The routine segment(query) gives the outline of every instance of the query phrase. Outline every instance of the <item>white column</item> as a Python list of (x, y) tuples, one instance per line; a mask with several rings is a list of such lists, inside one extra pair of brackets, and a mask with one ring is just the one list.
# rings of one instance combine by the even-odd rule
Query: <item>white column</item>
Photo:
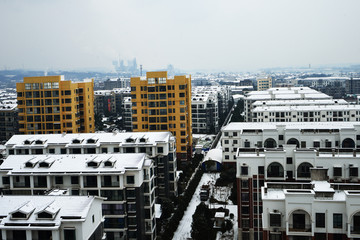
[(52, 240), (60, 240), (61, 228), (57, 229), (59, 230), (53, 230), (52, 233)]
[(46, 176), (47, 185), (47, 189), (51, 189), (52, 188), (51, 183), (51, 176)]
[(32, 240), (32, 231), (30, 230), (26, 230), (26, 240)]

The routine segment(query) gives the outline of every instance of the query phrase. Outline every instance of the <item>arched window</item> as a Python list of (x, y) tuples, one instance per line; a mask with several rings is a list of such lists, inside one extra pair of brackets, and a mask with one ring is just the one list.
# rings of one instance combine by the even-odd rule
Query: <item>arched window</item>
[(342, 144), (342, 148), (355, 148), (355, 143), (351, 138), (347, 138), (343, 140)]
[(289, 145), (297, 145), (295, 146), (299, 147), (299, 142), (296, 138), (292, 138), (288, 140), (287, 143)]
[(269, 138), (265, 140), (264, 145), (265, 148), (276, 148), (277, 146), (277, 145), (276, 141), (272, 138)]
[(301, 163), (298, 167), (297, 172), (297, 177), (304, 178), (310, 178), (310, 168), (314, 167), (309, 163), (307, 162), (303, 162), (305, 163)]
[(283, 166), (280, 163), (274, 162), (270, 164), (267, 169), (267, 177), (284, 177), (284, 170)]

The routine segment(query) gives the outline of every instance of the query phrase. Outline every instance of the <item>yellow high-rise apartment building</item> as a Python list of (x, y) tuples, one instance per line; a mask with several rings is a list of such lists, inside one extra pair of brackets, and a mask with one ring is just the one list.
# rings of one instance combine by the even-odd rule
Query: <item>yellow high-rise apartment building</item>
[(168, 78), (166, 70), (157, 72), (147, 72), (146, 77), (135, 77), (131, 78), (132, 117), (133, 132), (152, 131), (170, 131), (176, 137), (177, 159), (184, 161), (190, 158), (192, 151), (192, 129), (191, 106), (191, 76), (176, 76), (172, 79)]
[(45, 76), (41, 77), (24, 77), (24, 82), (16, 84), (19, 115), (19, 132), (22, 134), (31, 134), (68, 133), (90, 133), (95, 132), (94, 111), (94, 100), (93, 79), (88, 79), (81, 82), (72, 82), (68, 80), (64, 80), (64, 76)]
[(258, 91), (262, 91), (272, 88), (272, 78), (270, 77), (266, 77), (268, 78), (261, 78), (257, 79), (257, 89)]

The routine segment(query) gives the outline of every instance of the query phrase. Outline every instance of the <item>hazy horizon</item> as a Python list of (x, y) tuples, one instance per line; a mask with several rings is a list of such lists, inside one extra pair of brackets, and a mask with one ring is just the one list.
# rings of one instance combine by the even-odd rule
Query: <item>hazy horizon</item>
[(360, 33), (357, 26), (360, 22), (360, 16), (357, 12), (360, 7), (360, 1), (356, 0), (341, 1), (337, 0), (320, 0), (316, 1), (304, 0), (280, 0), (236, 1), (232, 0), (218, 1), (192, 1), (188, 0), (177, 2), (163, 0), (147, 1), (117, 1), (113, 0), (103, 1), (80, 1), (6, 0), (0, 2), (0, 30), (2, 34), (0, 41), (0, 69), (37, 69), (42, 70), (113, 69), (112, 61), (120, 59), (129, 60), (136, 58), (138, 65), (142, 64), (145, 70), (164, 69), (171, 63), (175, 68), (190, 71), (227, 71), (240, 72), (257, 70), (262, 68), (319, 66), (319, 65), (356, 64), (360, 63)]

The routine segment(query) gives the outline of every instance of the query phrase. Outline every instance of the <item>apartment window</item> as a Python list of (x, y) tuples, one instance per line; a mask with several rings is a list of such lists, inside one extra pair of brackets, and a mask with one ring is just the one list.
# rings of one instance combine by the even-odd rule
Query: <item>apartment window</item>
[(319, 228), (324, 228), (325, 226), (325, 213), (316, 213), (316, 227)]
[(67, 152), (66, 148), (62, 148), (60, 151), (61, 154), (67, 154)]
[(25, 83), (25, 90), (31, 90), (31, 84), (29, 83)]
[(358, 177), (358, 167), (354, 167), (350, 166), (349, 171), (350, 178), (351, 177)]
[(126, 180), (127, 178), (127, 184), (134, 184), (135, 183), (135, 179), (134, 176), (127, 176)]
[(264, 173), (264, 166), (258, 166), (258, 173), (259, 175), (263, 175)]
[(242, 188), (248, 189), (247, 188), (249, 187), (249, 183), (248, 180), (242, 180), (241, 183)]
[(250, 142), (249, 141), (245, 141), (244, 143), (244, 147), (247, 148), (251, 147), (250, 146)]
[(249, 214), (249, 206), (242, 206), (241, 209), (241, 214), (245, 214), (245, 215)]
[(248, 166), (241, 166), (241, 175), (248, 175)]
[(108, 151), (108, 149), (106, 148), (101, 148), (101, 152), (103, 153), (107, 153)]
[(244, 228), (249, 228), (250, 221), (248, 220), (250, 219), (242, 219), (241, 224), (243, 229)]
[(79, 177), (77, 176), (71, 176), (71, 184), (79, 184)]
[(76, 234), (75, 229), (64, 229), (64, 239), (69, 240), (76, 240)]
[(338, 213), (334, 213), (333, 216), (333, 228), (342, 228), (342, 214)]
[(9, 177), (2, 177), (2, 180), (3, 184), (10, 184), (10, 180)]
[(270, 226), (273, 227), (281, 227), (281, 214), (279, 213), (270, 213)]
[(313, 144), (314, 149), (315, 148), (319, 148), (320, 146), (320, 142), (318, 141), (314, 141)]
[(241, 199), (242, 203), (243, 201), (248, 202), (249, 200), (249, 193), (241, 193)]
[(284, 140), (284, 135), (279, 135), (279, 140)]
[(342, 168), (340, 167), (335, 167), (333, 168), (334, 174), (333, 172), (334, 177), (341, 177), (342, 175)]
[(292, 164), (292, 157), (287, 157), (287, 164)]
[(63, 184), (63, 177), (61, 176), (55, 176), (55, 184)]
[[(269, 240), (282, 240), (282, 234), (280, 232), (276, 232), (275, 234), (275, 232), (271, 232), (269, 236)], [(296, 239), (298, 238), (293, 238)]]
[(179, 97), (185, 97), (185, 93), (179, 93)]
[(158, 147), (157, 150), (158, 153), (163, 153), (163, 147)]

